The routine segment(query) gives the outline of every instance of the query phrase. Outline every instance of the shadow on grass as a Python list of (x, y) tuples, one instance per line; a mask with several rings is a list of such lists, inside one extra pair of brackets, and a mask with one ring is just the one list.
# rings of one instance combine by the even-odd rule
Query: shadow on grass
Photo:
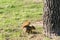
[(30, 34), (40, 34), (42, 33), (34, 31)]

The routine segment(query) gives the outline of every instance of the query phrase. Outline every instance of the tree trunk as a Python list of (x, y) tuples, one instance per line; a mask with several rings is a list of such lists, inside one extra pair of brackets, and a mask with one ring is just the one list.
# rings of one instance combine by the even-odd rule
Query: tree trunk
[(44, 0), (44, 8), (43, 21), (43, 26), (45, 31), (45, 35), (49, 37), (53, 36), (51, 35), (55, 33), (55, 34), (60, 35), (60, 0)]

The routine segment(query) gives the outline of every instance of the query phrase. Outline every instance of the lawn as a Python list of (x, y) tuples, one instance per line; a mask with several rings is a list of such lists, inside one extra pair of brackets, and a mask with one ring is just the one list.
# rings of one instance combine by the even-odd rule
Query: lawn
[(35, 21), (38, 20), (42, 20), (43, 8), (43, 3), (41, 2), (37, 3), (31, 0), (30, 1), (26, 0), (8, 0), (10, 1), (6, 0), (0, 0), (0, 27), (7, 27), (8, 25), (11, 26), (11, 25), (15, 27), (15, 26), (19, 25), (25, 20)]
[[(9, 39), (13, 40), (17, 40), (17, 39), (20, 40), (18, 39), (20, 35), (22, 34), (22, 30), (20, 28), (23, 22), (23, 21), (28, 20), (33, 21), (42, 20), (43, 8), (43, 2), (41, 0), (40, 2), (35, 0), (36, 1), (32, 0), (34, 1), (30, 0), (0, 0), (0, 40), (5, 40)], [(24, 40), (24, 39), (23, 38), (23, 40)], [(15, 38), (16, 38), (16, 39), (15, 39)]]

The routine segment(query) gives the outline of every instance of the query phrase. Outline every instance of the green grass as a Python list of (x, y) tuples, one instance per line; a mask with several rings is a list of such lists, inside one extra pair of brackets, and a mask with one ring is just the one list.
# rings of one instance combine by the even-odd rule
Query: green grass
[(26, 1), (25, 3), (25, 0), (21, 1), (23, 0), (8, 0), (10, 1), (6, 0), (0, 0), (0, 27), (8, 25), (12, 25), (10, 24), (14, 25), (17, 24), (15, 25), (19, 25), (25, 20), (30, 20), (34, 21), (37, 20), (41, 20), (42, 19), (43, 7), (43, 3), (38, 3), (38, 4), (30, 1)]
[[(7, 35), (11, 38), (11, 37), (15, 37), (15, 36), (21, 35), (21, 33), (22, 31), (17, 28), (20, 28), (22, 23), (24, 20), (37, 21), (37, 20), (42, 20), (42, 14), (43, 14), (43, 3), (41, 2), (39, 3), (34, 2), (31, 0), (28, 1), (28, 0), (0, 0), (0, 29), (3, 29), (3, 30), (0, 30), (0, 31), (3, 31), (0, 33), (0, 40), (5, 40), (7, 34), (4, 33), (11, 33)], [(15, 31), (13, 31), (15, 29)], [(3, 35), (3, 38), (2, 35)], [(16, 32), (16, 31), (18, 31)], [(17, 30), (16, 29), (17, 29)]]
[(50, 40), (50, 38), (46, 37), (45, 36), (44, 40)]

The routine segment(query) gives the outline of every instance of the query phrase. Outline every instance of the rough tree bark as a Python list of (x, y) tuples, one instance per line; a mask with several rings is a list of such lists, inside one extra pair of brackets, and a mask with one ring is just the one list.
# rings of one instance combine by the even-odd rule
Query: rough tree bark
[(60, 35), (60, 0), (44, 0), (44, 8), (43, 21), (43, 26), (45, 31), (45, 35), (49, 37), (51, 37), (53, 33), (54, 33), (58, 35)]

